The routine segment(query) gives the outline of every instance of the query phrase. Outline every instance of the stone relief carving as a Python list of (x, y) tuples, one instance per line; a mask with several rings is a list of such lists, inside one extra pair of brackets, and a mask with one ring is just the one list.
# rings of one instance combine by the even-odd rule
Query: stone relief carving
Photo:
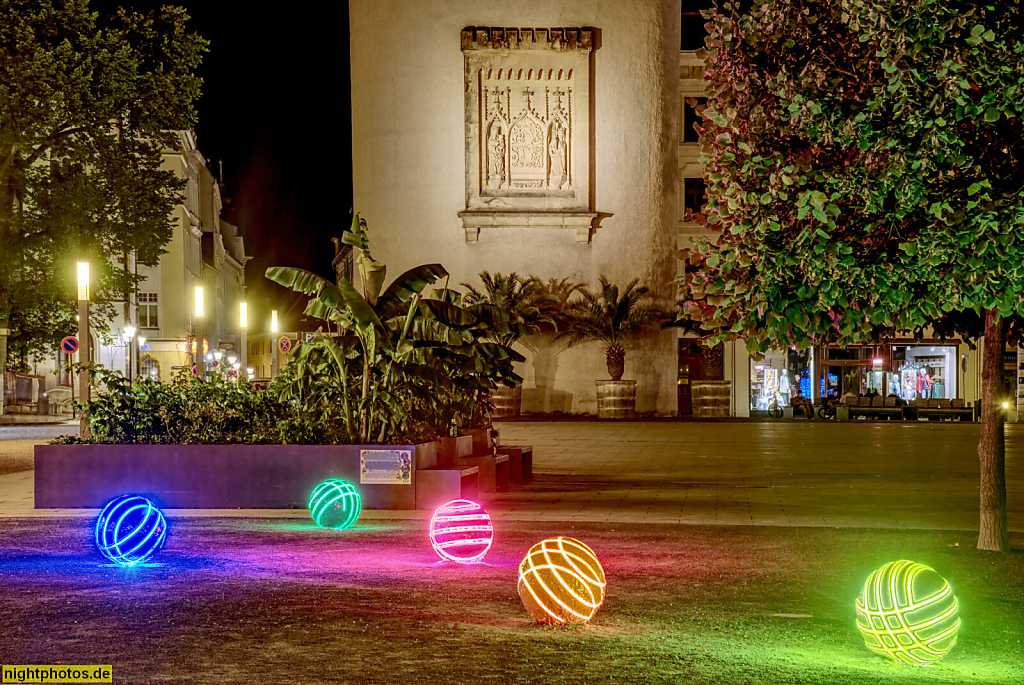
[(460, 213), (469, 240), (475, 240), (481, 226), (553, 226), (577, 229), (577, 239), (589, 242), (592, 220), (597, 214), (590, 208), (590, 54), (593, 49), (593, 30), (588, 28), (524, 29), (508, 28), (467, 28), (462, 31), (462, 49), (465, 57), (467, 185), (466, 209)]
[[(486, 117), (484, 128), (487, 173), (481, 192), (511, 189), (532, 189), (542, 194), (545, 189), (564, 190), (573, 187), (568, 164), (571, 153), (570, 127), (572, 99), (571, 70), (525, 70), (491, 70), (479, 73)], [(491, 85), (492, 81), (500, 82), (509, 78), (516, 87)], [(564, 84), (554, 86), (544, 83), (553, 79)], [(531, 84), (530, 78), (541, 81), (543, 86)], [(510, 151), (510, 159), (505, 160), (505, 150)]]

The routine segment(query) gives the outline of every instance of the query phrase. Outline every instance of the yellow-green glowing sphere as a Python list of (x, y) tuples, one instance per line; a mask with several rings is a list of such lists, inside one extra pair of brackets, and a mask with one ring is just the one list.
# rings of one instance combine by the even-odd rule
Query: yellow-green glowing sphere
[(537, 622), (554, 624), (585, 623), (591, 619), (604, 600), (606, 582), (604, 572), (593, 551), (580, 541), (565, 536), (545, 540), (533, 546), (521, 564), (519, 571), (518, 592), (527, 610)]
[(943, 657), (956, 643), (959, 626), (958, 603), (948, 582), (927, 566), (906, 560), (887, 563), (870, 575), (856, 603), (857, 623), (869, 649), (897, 661), (920, 665), (933, 664)]

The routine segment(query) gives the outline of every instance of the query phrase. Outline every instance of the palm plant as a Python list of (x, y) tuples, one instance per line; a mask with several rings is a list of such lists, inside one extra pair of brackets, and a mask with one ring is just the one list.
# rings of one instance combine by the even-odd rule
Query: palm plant
[(579, 298), (570, 302), (566, 314), (565, 328), (556, 337), (569, 339), (570, 344), (594, 341), (604, 343), (607, 368), (612, 380), (620, 380), (624, 371), (625, 343), (647, 326), (659, 323), (665, 318), (665, 313), (648, 300), (648, 288), (638, 285), (638, 279), (631, 280), (622, 292), (604, 276), (600, 276), (600, 292), (579, 289)]
[(538, 306), (543, 317), (552, 320), (552, 324), (543, 326), (549, 331), (552, 327), (555, 331), (564, 330), (567, 326), (566, 313), (570, 307), (569, 303), (573, 294), (586, 288), (586, 283), (573, 281), (569, 276), (561, 279), (551, 278), (543, 282), (539, 282), (538, 292), (540, 296)]
[(482, 271), (479, 276), (484, 287), (482, 291), (467, 283), (461, 283), (468, 290), (462, 301), (467, 305), (472, 306), (482, 304), (492, 305), (505, 315), (508, 320), (504, 332), (494, 337), (495, 341), (505, 346), (511, 346), (521, 337), (537, 333), (543, 326), (554, 326), (554, 321), (544, 307), (554, 301), (554, 297), (544, 292), (542, 283), (535, 277), (526, 278), (520, 276), (515, 272), (505, 275), (500, 273), (491, 274), (487, 271)]

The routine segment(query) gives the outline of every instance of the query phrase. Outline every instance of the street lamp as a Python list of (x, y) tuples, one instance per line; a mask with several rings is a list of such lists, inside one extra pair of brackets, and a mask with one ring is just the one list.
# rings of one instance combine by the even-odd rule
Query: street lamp
[(271, 337), (272, 353), (271, 378), (276, 377), (278, 369), (278, 347), (275, 337), (278, 332), (278, 321), (277, 310), (273, 309), (271, 315)]
[(247, 306), (247, 302), (243, 301), (239, 303), (240, 349), (241, 366), (246, 366), (247, 362), (247, 329), (248, 325)]
[(124, 328), (124, 335), (126, 346), (126, 359), (127, 375), (129, 383), (132, 381), (132, 359), (134, 355), (133, 353), (132, 342), (136, 332), (136, 327), (129, 322)]
[(203, 326), (202, 326), (204, 314), (204, 295), (202, 286), (195, 286), (194, 293), (194, 305), (196, 345), (196, 376), (205, 380), (205, 351), (203, 345)]
[[(79, 344), (79, 360), (81, 366), (90, 360), (89, 329), (90, 271), (88, 262), (77, 262), (77, 275), (79, 322), (78, 330)], [(91, 397), (90, 380), (88, 370), (80, 368), (79, 378), (80, 400), (84, 403), (90, 402)], [(84, 436), (89, 435), (86, 414), (84, 410), (81, 416), (80, 435)]]

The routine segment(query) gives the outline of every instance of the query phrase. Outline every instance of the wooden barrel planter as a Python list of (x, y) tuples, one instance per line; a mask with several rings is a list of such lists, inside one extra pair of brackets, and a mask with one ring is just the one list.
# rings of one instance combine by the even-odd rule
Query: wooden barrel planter
[(636, 380), (601, 380), (596, 382), (598, 414), (599, 419), (630, 419), (635, 418), (636, 386)]
[(730, 418), (731, 381), (694, 380), (691, 386), (692, 390), (693, 412), (694, 417), (709, 418)]
[(522, 384), (517, 384), (513, 389), (501, 384), (497, 388), (491, 391), (489, 398), (492, 406), (491, 413), (491, 421), (500, 421), (517, 420), (521, 417), (522, 395)]

